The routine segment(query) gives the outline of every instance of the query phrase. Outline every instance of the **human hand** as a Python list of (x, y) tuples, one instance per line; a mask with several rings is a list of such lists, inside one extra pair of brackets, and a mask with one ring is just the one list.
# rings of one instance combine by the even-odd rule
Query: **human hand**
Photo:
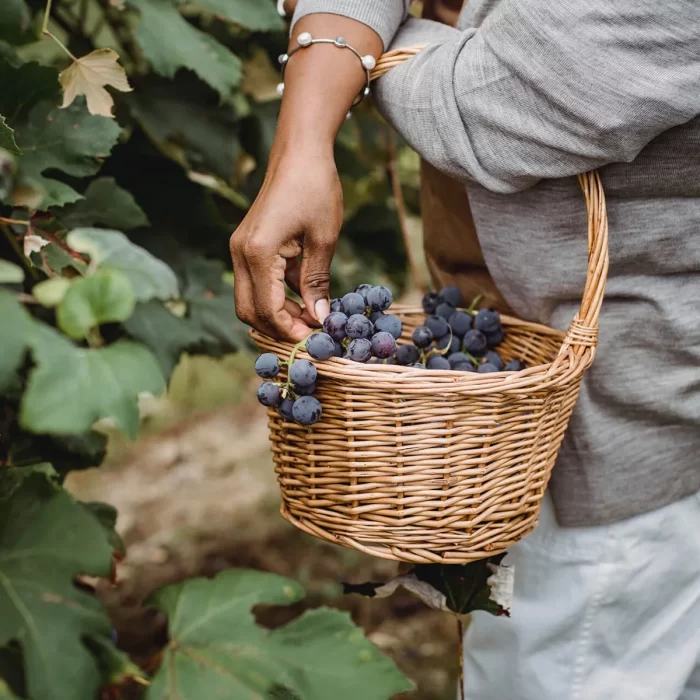
[[(296, 342), (305, 338), (329, 312), (330, 265), (342, 222), (343, 211), (342, 190), (332, 153), (311, 153), (298, 150), (286, 155), (272, 156), (264, 184), (250, 210), (231, 238), (230, 246), (234, 269), (234, 290), (237, 315), (241, 320), (267, 335)], [(285, 281), (302, 297), (305, 308), (285, 297)]]

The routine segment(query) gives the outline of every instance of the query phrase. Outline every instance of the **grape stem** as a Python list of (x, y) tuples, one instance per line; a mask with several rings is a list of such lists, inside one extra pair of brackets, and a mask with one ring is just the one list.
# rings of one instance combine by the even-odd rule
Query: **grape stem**
[(466, 311), (471, 314), (473, 314), (476, 309), (476, 308), (479, 303), (483, 298), (483, 295), (477, 295), (472, 301), (470, 305), (467, 309)]

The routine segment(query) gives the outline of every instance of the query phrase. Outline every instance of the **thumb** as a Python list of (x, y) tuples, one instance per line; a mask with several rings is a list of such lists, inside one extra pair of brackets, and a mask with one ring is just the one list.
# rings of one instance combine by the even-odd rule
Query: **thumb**
[(302, 298), (306, 307), (314, 318), (321, 322), (330, 312), (329, 290), (330, 280), (330, 267), (335, 247), (333, 238), (308, 236), (305, 241), (302, 257), (300, 277), (300, 289)]

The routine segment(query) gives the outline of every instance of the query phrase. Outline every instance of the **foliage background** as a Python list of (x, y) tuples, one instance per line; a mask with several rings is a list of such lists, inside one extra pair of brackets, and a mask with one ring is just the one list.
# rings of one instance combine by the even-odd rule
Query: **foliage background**
[[(296, 578), (305, 587), (285, 601), (292, 606), (261, 609), (256, 618), (273, 629), (296, 619), (305, 610), (329, 603), (346, 611), (419, 682), (418, 698), (453, 697), (452, 622), (400, 594), (390, 603), (340, 597), (339, 580), (389, 579), (395, 566), (311, 540), (284, 524), (276, 513), (276, 489), (267, 450), (264, 413), (251, 399), (251, 356), (245, 330), (234, 315), (227, 241), (261, 185), (278, 111), (276, 58), (286, 47), (286, 28), (269, 0), (54, 0), (43, 36), (44, 0), (1, 0), (0, 11), (0, 497), (0, 697), (91, 699), (99, 686), (102, 698), (165, 697), (159, 672), (168, 635), (168, 587), (159, 592), (161, 613), (142, 604), (148, 593), (181, 580), (242, 565)], [(402, 232), (417, 244), (418, 161), (367, 106), (344, 125), (335, 150), (345, 194), (345, 221), (332, 272), (334, 294), (364, 282), (380, 282), (410, 294)], [(91, 114), (82, 96), (64, 109), (59, 74), (99, 49), (114, 49), (132, 90), (112, 90), (113, 118)], [(245, 600), (239, 621), (255, 602), (279, 603), (285, 584), (248, 582), (268, 595)], [(373, 684), (380, 698), (403, 683), (380, 659), (373, 659), (390, 685)], [(392, 191), (399, 176), (409, 215), (399, 218)], [(258, 696), (273, 678), (295, 687), (281, 669), (265, 669)], [(217, 596), (207, 588), (197, 603), (204, 609)], [(248, 622), (248, 644), (259, 644), (257, 629)], [(144, 691), (143, 680), (155, 672), (155, 683)], [(122, 563), (122, 537), (130, 553)]]

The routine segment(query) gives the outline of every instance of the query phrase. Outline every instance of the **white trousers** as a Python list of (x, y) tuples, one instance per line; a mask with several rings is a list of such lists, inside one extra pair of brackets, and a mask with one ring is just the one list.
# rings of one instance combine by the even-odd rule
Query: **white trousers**
[(533, 533), (511, 549), (504, 562), (515, 566), (515, 588), (511, 618), (497, 618), (481, 612), (475, 613), (465, 636), (465, 700), (700, 700), (700, 493), (667, 507), (611, 525), (581, 528), (559, 528), (548, 494), (543, 502), (539, 525)]

